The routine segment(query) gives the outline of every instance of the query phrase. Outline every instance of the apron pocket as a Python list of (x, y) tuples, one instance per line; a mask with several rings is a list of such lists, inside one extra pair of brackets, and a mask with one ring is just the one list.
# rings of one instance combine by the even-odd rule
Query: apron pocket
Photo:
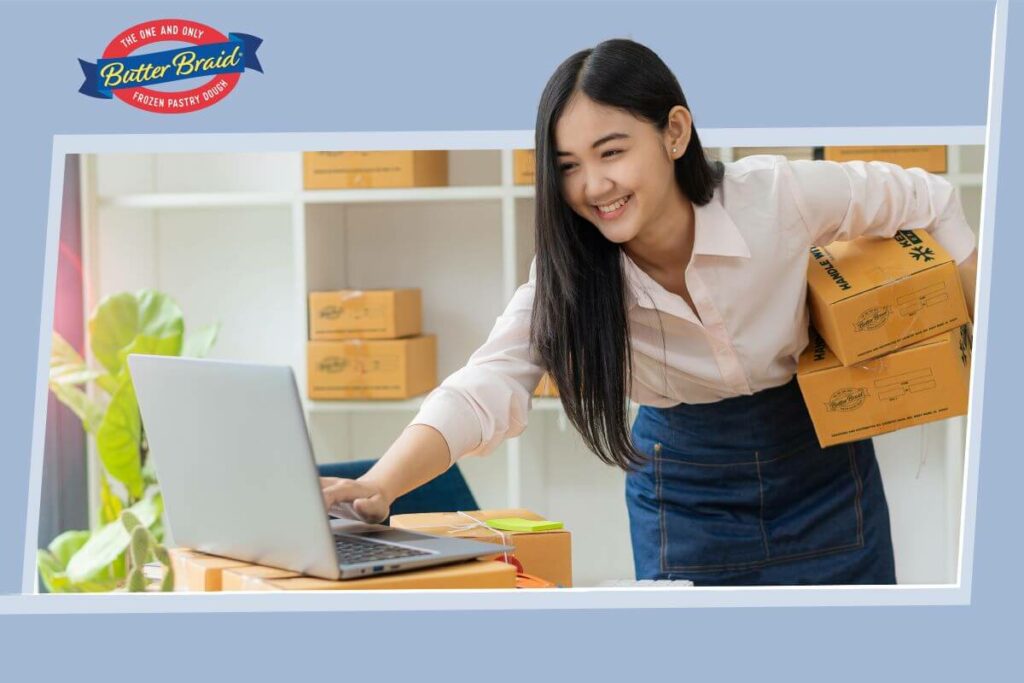
[(655, 498), (658, 502), (661, 553), (660, 564), (663, 572), (690, 572), (713, 571), (754, 566), (767, 560), (769, 555), (768, 539), (762, 520), (762, 499), (756, 463), (750, 458), (733, 462), (714, 462), (714, 458), (693, 459), (660, 443), (655, 443), (653, 451)]
[(865, 447), (860, 442), (820, 448), (813, 436), (808, 436), (809, 444), (761, 459), (760, 470), (765, 496), (765, 522), (771, 556), (776, 559), (787, 558), (796, 559), (864, 547), (864, 528), (862, 502), (863, 482), (858, 466), (857, 449)]

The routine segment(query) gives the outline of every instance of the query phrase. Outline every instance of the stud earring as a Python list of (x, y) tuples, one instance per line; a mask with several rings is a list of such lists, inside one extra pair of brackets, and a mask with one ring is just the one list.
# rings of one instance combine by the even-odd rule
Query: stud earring
[(677, 152), (677, 148), (675, 147), (672, 148), (672, 153), (676, 153)]

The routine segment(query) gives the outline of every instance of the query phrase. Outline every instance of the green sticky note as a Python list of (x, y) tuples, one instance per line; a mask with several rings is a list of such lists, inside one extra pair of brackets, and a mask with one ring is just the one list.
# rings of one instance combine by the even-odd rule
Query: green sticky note
[(504, 531), (529, 532), (552, 530), (564, 528), (562, 522), (546, 520), (533, 520), (516, 517), (501, 518), (486, 520), (486, 524), (492, 528)]

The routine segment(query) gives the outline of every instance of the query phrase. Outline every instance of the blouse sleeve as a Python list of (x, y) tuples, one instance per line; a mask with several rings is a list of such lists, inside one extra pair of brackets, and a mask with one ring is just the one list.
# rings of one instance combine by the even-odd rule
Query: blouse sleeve
[(834, 241), (847, 241), (863, 236), (890, 237), (900, 230), (921, 229), (929, 231), (940, 245), (944, 247), (958, 264), (968, 258), (975, 248), (975, 235), (967, 221), (955, 189), (946, 179), (917, 168), (905, 169), (898, 165), (886, 162), (802, 160), (789, 161), (782, 158), (779, 162), (788, 176), (792, 195), (812, 245), (825, 246)]
[(470, 357), (464, 367), (451, 374), (425, 398), (416, 416), (409, 424), (426, 424), (440, 432), (449, 446), (452, 464), (465, 455), (488, 455), (505, 439), (519, 435), (525, 430), (533, 393), (545, 371), (540, 360), (532, 355), (529, 347), (530, 321), (535, 288), (536, 264), (535, 258), (530, 269), (529, 281), (518, 288), (502, 314), (498, 317), (486, 341)]

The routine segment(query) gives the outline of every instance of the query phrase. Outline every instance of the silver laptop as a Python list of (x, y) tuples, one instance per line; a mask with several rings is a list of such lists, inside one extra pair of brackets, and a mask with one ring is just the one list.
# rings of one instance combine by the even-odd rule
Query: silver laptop
[(292, 367), (199, 359), (131, 354), (128, 362), (174, 543), (200, 551), (330, 579), (354, 578), (455, 562), (513, 549), (507, 546), (458, 538), (443, 538), (345, 518), (331, 519), (326, 509)]

